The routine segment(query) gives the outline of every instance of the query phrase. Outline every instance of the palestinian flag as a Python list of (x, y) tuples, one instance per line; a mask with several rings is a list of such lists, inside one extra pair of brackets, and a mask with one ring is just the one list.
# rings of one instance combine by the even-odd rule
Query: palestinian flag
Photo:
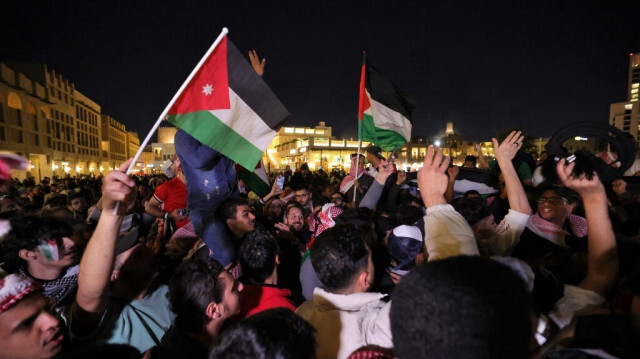
[(395, 146), (402, 147), (406, 142), (410, 141), (412, 125), (411, 118), (412, 112), (415, 107), (414, 103), (409, 99), (387, 78), (365, 60), (363, 62), (361, 75), (358, 117), (359, 121), (358, 131), (359, 139), (372, 142), (381, 147), (385, 151), (391, 151)]
[(169, 111), (167, 120), (188, 133), (202, 143), (225, 155), (245, 168), (253, 170), (280, 127), (289, 117), (288, 111), (234, 45), (225, 36), (185, 88)]
[(255, 193), (260, 197), (263, 197), (268, 194), (271, 190), (271, 186), (262, 160), (260, 160), (255, 168), (253, 172), (250, 171), (240, 165), (236, 165), (236, 169), (237, 177), (243, 180), (249, 189)]

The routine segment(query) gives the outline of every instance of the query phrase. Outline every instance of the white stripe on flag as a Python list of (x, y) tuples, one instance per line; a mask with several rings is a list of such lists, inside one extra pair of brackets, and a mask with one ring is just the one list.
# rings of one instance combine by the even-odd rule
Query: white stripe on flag
[(381, 129), (393, 131), (400, 134), (408, 141), (410, 142), (412, 125), (410, 121), (401, 114), (378, 102), (372, 99), (368, 91), (366, 93), (372, 106), (364, 112), (368, 114), (371, 114), (373, 118), (374, 126)]
[(231, 128), (237, 133), (251, 143), (260, 150), (265, 151), (272, 140), (276, 136), (276, 132), (267, 125), (231, 88), (229, 88), (229, 93), (231, 109), (211, 110), (210, 112), (220, 120)]

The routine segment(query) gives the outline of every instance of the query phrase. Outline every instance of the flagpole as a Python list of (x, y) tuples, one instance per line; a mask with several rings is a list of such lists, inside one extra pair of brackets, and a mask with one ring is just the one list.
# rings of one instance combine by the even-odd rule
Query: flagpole
[[(358, 148), (357, 155), (356, 166), (355, 177), (355, 181), (358, 181), (358, 174), (359, 162), (361, 146), (362, 142), (361, 138), (359, 138)], [(357, 189), (355, 185), (354, 188), (354, 195), (353, 200), (355, 204), (356, 198), (356, 193)]]
[(222, 40), (228, 33), (228, 30), (225, 26), (215, 41), (202, 58), (176, 93), (159, 117), (141, 145), (125, 174), (129, 174), (134, 166), (136, 161), (140, 156), (144, 148), (161, 123), (166, 117), (170, 109), (184, 90), (188, 84), (199, 70), (209, 56), (216, 48)]
[[(128, 168), (125, 174), (129, 175), (135, 165), (136, 161), (140, 157), (142, 152), (159, 126), (161, 122), (165, 119), (169, 111), (189, 83), (202, 66), (206, 60), (228, 33), (228, 28), (224, 27), (217, 38), (195, 67), (168, 104), (162, 112), (142, 143), (141, 143), (139, 148)], [(119, 206), (119, 201), (114, 210), (114, 214), (116, 214)]]
[[(359, 180), (358, 179), (358, 175), (359, 161), (362, 142), (361, 126), (360, 122), (362, 119), (358, 118), (358, 147), (356, 163), (355, 177), (355, 181)], [(366, 64), (365, 57), (367, 52), (363, 51), (363, 70), (361, 75), (360, 92), (359, 96), (363, 96), (362, 90), (363, 83), (365, 80), (364, 75), (365, 77), (364, 67)], [(356, 193), (357, 189), (354, 185), (354, 193), (353, 200), (355, 204), (356, 198)], [(359, 101), (359, 110), (358, 117), (360, 114), (361, 98)]]

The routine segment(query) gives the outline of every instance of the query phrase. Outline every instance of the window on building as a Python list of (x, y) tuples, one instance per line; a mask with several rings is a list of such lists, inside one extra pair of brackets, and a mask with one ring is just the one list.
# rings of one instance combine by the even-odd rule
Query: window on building
[(19, 109), (15, 111), (17, 116), (16, 118), (16, 122), (19, 127), (21, 127), (23, 126), (22, 119), (22, 110)]
[(17, 142), (20, 143), (24, 143), (23, 134), (23, 132), (21, 131), (17, 131)]
[(5, 129), (4, 127), (0, 127), (0, 140), (2, 141), (6, 141)]
[(40, 146), (39, 137), (39, 135), (35, 134), (34, 137), (34, 142), (36, 146)]

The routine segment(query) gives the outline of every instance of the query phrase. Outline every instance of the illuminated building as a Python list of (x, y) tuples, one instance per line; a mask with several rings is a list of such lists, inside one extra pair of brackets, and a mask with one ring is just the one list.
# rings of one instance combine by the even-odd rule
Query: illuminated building
[[(350, 166), (350, 155), (358, 151), (358, 139), (332, 138), (332, 129), (323, 121), (314, 127), (282, 127), (268, 147), (263, 159), (267, 172), (282, 171), (288, 166), (292, 169), (299, 168), (303, 163), (307, 163), (310, 170), (314, 171), (320, 169), (330, 170), (335, 168), (348, 170)], [(370, 144), (363, 141), (361, 153), (365, 153), (364, 148)]]
[[(127, 137), (123, 124), (109, 124), (105, 128), (100, 106), (75, 88), (74, 84), (43, 64), (9, 63), (0, 63), (0, 152), (8, 152), (20, 155), (30, 161), (26, 171), (13, 171), (12, 175), (20, 179), (31, 176), (38, 182), (45, 177), (69, 175), (105, 173), (126, 159), (127, 149), (140, 145), (136, 135)], [(113, 126), (118, 129), (116, 144), (109, 136)]]
[(640, 53), (631, 53), (629, 61), (629, 71), (628, 84), (627, 101), (610, 104), (610, 117), (609, 115), (610, 124), (633, 136), (638, 144), (640, 142), (638, 136), (640, 129), (640, 103), (639, 99), (640, 81)]

